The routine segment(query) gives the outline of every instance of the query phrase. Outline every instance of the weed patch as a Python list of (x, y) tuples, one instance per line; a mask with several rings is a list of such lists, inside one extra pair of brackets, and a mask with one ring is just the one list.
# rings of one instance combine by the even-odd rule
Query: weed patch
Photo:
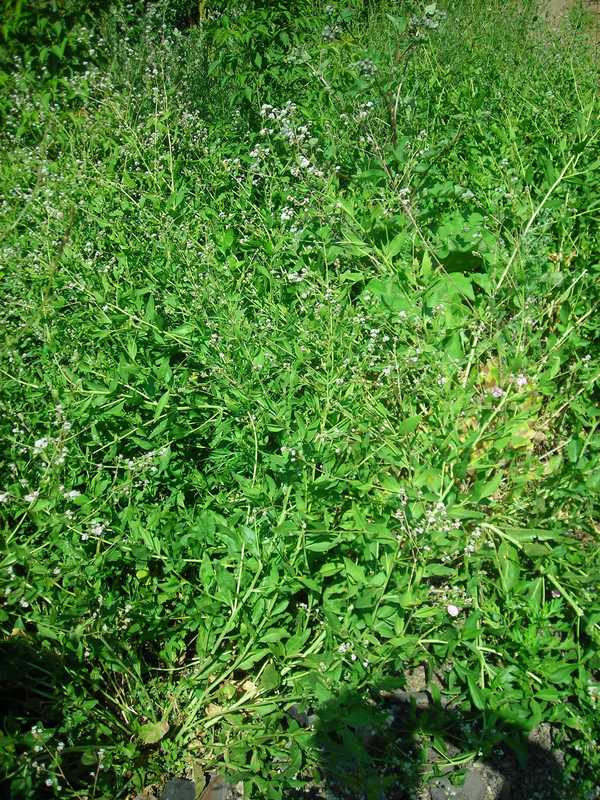
[[(0, 750), (5, 792), (11, 797), (132, 798), (172, 774), (202, 781), (215, 770), (242, 784), (247, 797), (276, 798), (329, 791), (349, 797), (414, 797), (453, 767), (457, 784), (471, 762), (523, 764), (530, 758), (556, 777), (538, 789), (548, 797), (594, 798), (598, 759), (599, 630), (598, 491), (600, 484), (598, 413), (600, 265), (597, 62), (577, 30), (551, 31), (529, 5), (462, 3), (145, 3), (133, 0), (87, 11), (77, 5), (11, 3), (2, 30), (0, 181), (2, 187), (0, 407), (0, 550), (3, 711)], [(418, 710), (407, 682), (420, 669), (429, 708)], [(549, 734), (544, 748), (527, 738), (542, 727)]]

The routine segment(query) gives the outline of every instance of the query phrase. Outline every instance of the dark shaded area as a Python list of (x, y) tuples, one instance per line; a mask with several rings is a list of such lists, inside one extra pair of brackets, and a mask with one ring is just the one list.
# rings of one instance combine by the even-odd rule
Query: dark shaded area
[[(475, 713), (466, 713), (436, 701), (427, 691), (411, 692), (371, 686), (361, 694), (351, 691), (345, 692), (320, 708), (315, 716), (293, 709), (291, 715), (301, 726), (314, 728), (314, 742), (321, 755), (320, 766), (323, 789), (316, 783), (312, 790), (287, 794), (288, 798), (325, 798), (325, 790), (340, 798), (351, 800), (412, 800), (417, 797), (444, 800), (564, 800), (575, 795), (573, 786), (569, 786), (563, 774), (560, 755), (551, 750), (549, 726), (541, 726), (537, 738), (488, 710)], [(469, 762), (459, 765), (451, 763), (466, 753), (477, 753), (475, 767)]]
[(4, 729), (10, 729), (14, 734), (23, 730), (22, 720), (43, 721), (44, 725), (50, 726), (58, 723), (62, 717), (56, 702), (56, 687), (67, 679), (65, 664), (54, 655), (48, 652), (39, 641), (31, 642), (28, 637), (15, 635), (14, 638), (0, 642), (0, 721)]
[[(40, 722), (49, 727), (60, 724), (62, 717), (57, 701), (56, 687), (68, 679), (64, 664), (48, 653), (40, 646), (34, 647), (26, 637), (16, 636), (11, 639), (0, 642), (0, 732), (15, 739), (15, 756), (26, 749), (22, 738), (31, 730), (32, 726)], [(0, 800), (11, 800), (15, 797), (11, 792), (11, 776), (6, 774), (7, 764), (0, 764)]]
[[(73, 660), (58, 653), (47, 641), (21, 633), (0, 642), (0, 737), (6, 737), (2, 744), (9, 747), (0, 750), (0, 800), (19, 800), (30, 790), (25, 788), (32, 778), (36, 786), (35, 798), (55, 797), (55, 791), (41, 780), (30, 774), (29, 761), (23, 763), (25, 775), (17, 775), (16, 771), (21, 763), (21, 756), (31, 755), (32, 749), (36, 744), (31, 728), (40, 725), (45, 729), (57, 729), (64, 726), (65, 714), (63, 687), (69, 685), (76, 690), (85, 684), (88, 676), (81, 666)], [(85, 747), (67, 747), (61, 754), (61, 768), (71, 789), (86, 794), (92, 762), (82, 760)], [(43, 764), (49, 764), (49, 752), (42, 739), (36, 742), (41, 745), (38, 760)], [(95, 753), (98, 745), (92, 742), (89, 749)], [(55, 740), (51, 739), (47, 747), (55, 747)], [(74, 683), (74, 675), (81, 684)]]

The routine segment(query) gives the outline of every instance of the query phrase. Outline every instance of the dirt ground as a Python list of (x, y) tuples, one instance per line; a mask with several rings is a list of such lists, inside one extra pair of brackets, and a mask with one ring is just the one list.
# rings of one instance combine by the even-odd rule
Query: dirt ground
[(542, 0), (542, 4), (547, 10), (549, 17), (557, 21), (572, 8), (582, 2), (584, 8), (592, 12), (598, 17), (595, 26), (596, 30), (596, 34), (600, 34), (600, 0)]

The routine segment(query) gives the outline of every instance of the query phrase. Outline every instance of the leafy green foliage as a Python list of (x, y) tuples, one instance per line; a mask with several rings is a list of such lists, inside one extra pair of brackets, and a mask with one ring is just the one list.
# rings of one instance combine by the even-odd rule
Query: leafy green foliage
[[(574, 31), (549, 32), (530, 10), (462, 3), (450, 13), (436, 3), (367, 7), (362, 3), (143, 4), (135, 2), (79, 15), (50, 2), (31, 32), (31, 6), (17, 2), (4, 25), (4, 62), (16, 65), (2, 76), (2, 336), (0, 382), (1, 649), (7, 657), (7, 709), (0, 740), (0, 758), (15, 797), (133, 797), (167, 773), (196, 775), (221, 766), (244, 782), (249, 797), (276, 797), (319, 778), (319, 733), (285, 713), (293, 704), (327, 720), (342, 692), (367, 692), (424, 665), (432, 691), (478, 723), (482, 750), (497, 746), (496, 720), (524, 732), (550, 722), (576, 797), (588, 793), (598, 766), (598, 490), (600, 478), (597, 390), (600, 166), (597, 157), (597, 66)], [(564, 58), (565, 36), (578, 58)]]

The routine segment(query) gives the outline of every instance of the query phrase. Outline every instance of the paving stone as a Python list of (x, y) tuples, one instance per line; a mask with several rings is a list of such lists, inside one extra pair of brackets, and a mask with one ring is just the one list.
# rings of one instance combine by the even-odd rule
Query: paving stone
[(412, 693), (425, 691), (427, 688), (427, 674), (424, 666), (419, 666), (411, 670), (406, 671), (404, 675), (406, 682), (406, 688), (408, 692)]
[(503, 793), (504, 780), (499, 782), (477, 765), (472, 767), (468, 772), (462, 786), (456, 786), (447, 778), (438, 778), (429, 788), (430, 800), (504, 800)]
[(193, 781), (180, 778), (174, 778), (167, 781), (160, 800), (195, 800), (195, 785)]

